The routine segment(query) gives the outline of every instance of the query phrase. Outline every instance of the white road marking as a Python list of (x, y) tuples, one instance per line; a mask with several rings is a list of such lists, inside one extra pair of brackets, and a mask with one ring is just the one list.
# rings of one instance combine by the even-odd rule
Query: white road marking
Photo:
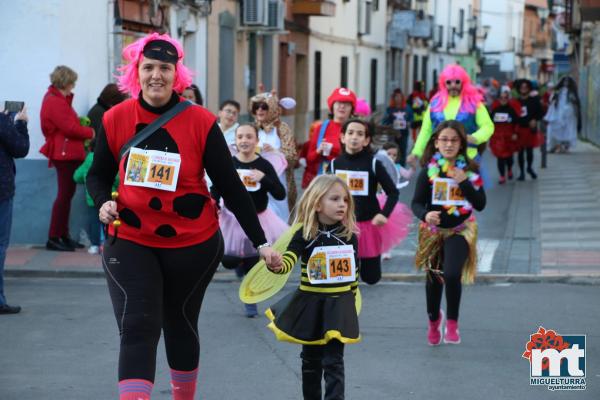
[(478, 256), (478, 272), (490, 272), (492, 268), (492, 264), (495, 253), (499, 245), (499, 240), (491, 239), (478, 239), (477, 244)]

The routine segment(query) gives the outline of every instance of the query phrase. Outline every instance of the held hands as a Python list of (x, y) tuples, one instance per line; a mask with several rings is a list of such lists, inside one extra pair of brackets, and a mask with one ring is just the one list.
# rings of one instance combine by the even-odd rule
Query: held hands
[(252, 179), (257, 182), (259, 182), (264, 178), (265, 174), (265, 173), (257, 169), (253, 169), (252, 172)]
[(259, 253), (260, 257), (264, 259), (267, 267), (270, 271), (276, 272), (280, 271), (282, 267), (282, 257), (279, 253), (275, 251), (270, 247), (263, 247), (259, 249)]
[(99, 221), (105, 224), (109, 224), (119, 217), (117, 210), (117, 203), (111, 200), (104, 203), (101, 207), (99, 211)]
[(440, 224), (440, 215), (441, 211), (429, 211), (425, 216), (425, 220), (428, 224), (436, 226)]
[(373, 225), (378, 226), (382, 226), (386, 224), (388, 220), (383, 214), (376, 214), (371, 221)]
[(458, 183), (460, 183), (466, 180), (467, 178), (466, 174), (462, 169), (458, 168), (451, 168), (450, 170), (449, 168), (447, 175), (452, 178)]

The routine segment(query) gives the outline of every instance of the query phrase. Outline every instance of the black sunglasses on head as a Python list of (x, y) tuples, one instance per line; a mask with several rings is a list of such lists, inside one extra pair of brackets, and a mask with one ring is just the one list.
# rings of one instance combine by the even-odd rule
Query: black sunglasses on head
[(456, 86), (457, 85), (461, 84), (461, 80), (457, 79), (455, 80), (447, 80), (445, 81), (446, 85), (446, 86), (450, 86), (453, 82)]
[(254, 103), (252, 109), (254, 112), (257, 111), (259, 109), (266, 111), (268, 111), (269, 107), (266, 103)]

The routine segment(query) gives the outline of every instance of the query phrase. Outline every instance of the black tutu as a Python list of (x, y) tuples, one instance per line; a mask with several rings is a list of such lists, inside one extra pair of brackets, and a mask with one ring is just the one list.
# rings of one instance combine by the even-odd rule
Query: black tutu
[(326, 294), (303, 291), (298, 289), (283, 298), (264, 313), (272, 321), (268, 326), (274, 333), (278, 340), (301, 344), (314, 345), (323, 345), (334, 339), (346, 344), (359, 342), (361, 340), (355, 303), (355, 297), (352, 291), (336, 294)]

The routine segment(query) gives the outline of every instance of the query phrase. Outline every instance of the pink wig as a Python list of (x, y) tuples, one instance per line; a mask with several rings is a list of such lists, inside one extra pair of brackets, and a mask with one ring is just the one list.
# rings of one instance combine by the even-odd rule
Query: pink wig
[(138, 69), (139, 63), (143, 56), (143, 50), (147, 43), (157, 40), (164, 40), (174, 45), (178, 53), (178, 57), (173, 88), (177, 93), (182, 93), (192, 82), (192, 73), (188, 68), (183, 65), (184, 52), (182, 47), (179, 42), (173, 39), (167, 34), (162, 35), (155, 32), (137, 40), (123, 49), (122, 56), (127, 63), (117, 69), (121, 74), (117, 76), (118, 84), (119, 88), (122, 92), (129, 93), (132, 98), (137, 99), (141, 88), (139, 81)]
[(354, 112), (357, 116), (363, 117), (367, 117), (371, 114), (371, 110), (370, 106), (365, 99), (361, 98), (357, 98), (356, 104)]
[(460, 66), (456, 64), (452, 64), (445, 67), (439, 78), (439, 90), (434, 96), (431, 101), (431, 110), (435, 112), (439, 112), (443, 111), (447, 104), (449, 95), (446, 85), (446, 80), (459, 80), (462, 82), (461, 101), (461, 106), (460, 111), (470, 113), (474, 113), (476, 110), (478, 105), (483, 101), (483, 97), (480, 91), (472, 84), (469, 76), (465, 70)]

